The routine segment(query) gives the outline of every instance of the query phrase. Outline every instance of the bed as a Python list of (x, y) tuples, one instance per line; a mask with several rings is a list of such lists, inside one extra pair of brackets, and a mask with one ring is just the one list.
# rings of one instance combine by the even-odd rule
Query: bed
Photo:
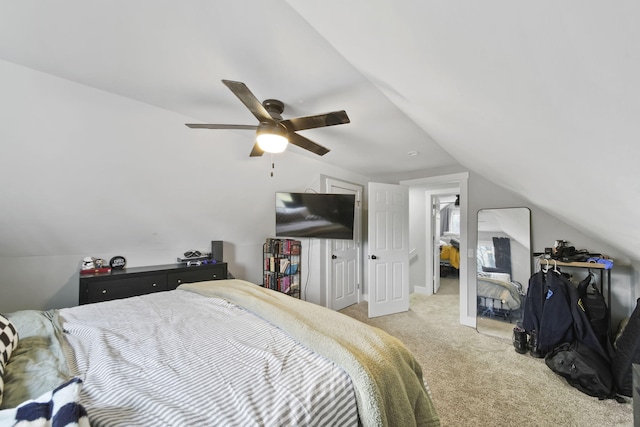
[(477, 300), (478, 304), (477, 311), (478, 315), (510, 321), (515, 318), (519, 318), (525, 296), (521, 284), (517, 282), (511, 281), (510, 275), (505, 273), (489, 272), (478, 272), (477, 279)]
[(0, 425), (4, 425), (37, 404), (54, 414), (63, 408), (77, 418), (78, 424), (96, 426), (287, 425), (438, 426), (439, 419), (418, 363), (402, 343), (384, 332), (336, 312), (236, 279), (185, 284), (174, 290), (130, 298), (49, 311), (23, 311), (6, 315), (18, 331), (19, 341), (4, 370), (4, 391), (0, 408)]
[(446, 277), (451, 273), (458, 276), (458, 271), (460, 267), (459, 237), (460, 236), (454, 233), (446, 232), (440, 238), (440, 277)]

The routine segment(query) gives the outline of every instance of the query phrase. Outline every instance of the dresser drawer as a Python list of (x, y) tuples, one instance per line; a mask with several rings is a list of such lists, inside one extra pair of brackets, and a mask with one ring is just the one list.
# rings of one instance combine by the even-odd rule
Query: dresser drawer
[(219, 264), (221, 265), (203, 266), (199, 266), (189, 267), (189, 269), (177, 272), (168, 273), (168, 289), (174, 289), (178, 286), (184, 283), (190, 283), (204, 281), (226, 279), (226, 264)]
[(125, 278), (114, 280), (106, 280), (96, 281), (88, 284), (88, 302), (91, 303), (135, 296), (161, 291), (167, 290), (167, 274), (160, 274), (158, 275), (149, 275), (138, 277)]

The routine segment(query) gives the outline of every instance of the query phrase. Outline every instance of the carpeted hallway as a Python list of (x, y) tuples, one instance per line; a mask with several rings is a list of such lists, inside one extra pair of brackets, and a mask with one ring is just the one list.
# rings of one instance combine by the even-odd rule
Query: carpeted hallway
[(440, 292), (434, 296), (412, 295), (409, 312), (371, 319), (367, 318), (367, 302), (343, 308), (342, 313), (384, 330), (400, 339), (414, 354), (422, 367), (443, 426), (633, 426), (633, 411), (631, 403), (621, 404), (613, 400), (600, 401), (585, 394), (570, 386), (545, 365), (544, 360), (516, 353), (510, 340), (479, 334), (473, 329), (459, 324), (458, 280), (442, 278)]

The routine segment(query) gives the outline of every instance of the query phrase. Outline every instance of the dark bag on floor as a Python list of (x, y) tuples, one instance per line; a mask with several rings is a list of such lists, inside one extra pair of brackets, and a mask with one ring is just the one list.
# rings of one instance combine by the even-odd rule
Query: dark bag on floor
[(610, 364), (597, 352), (584, 345), (577, 341), (561, 344), (548, 353), (545, 358), (545, 362), (549, 368), (566, 379), (569, 384), (586, 394), (602, 399), (615, 398), (615, 392), (613, 378)]
[(634, 310), (627, 324), (622, 333), (616, 342), (616, 350), (612, 360), (612, 370), (618, 393), (631, 397), (633, 393), (632, 368), (632, 363), (640, 363), (640, 299), (638, 299)]

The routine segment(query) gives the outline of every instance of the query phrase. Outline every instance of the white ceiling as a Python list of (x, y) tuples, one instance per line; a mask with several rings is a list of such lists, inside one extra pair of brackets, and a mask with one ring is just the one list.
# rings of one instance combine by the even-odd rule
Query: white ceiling
[[(583, 231), (627, 252), (632, 259), (640, 259), (640, 229), (633, 221), (640, 212), (639, 191), (640, 77), (640, 3), (624, 0), (613, 3), (571, 0), (561, 2), (368, 0), (351, 1), (257, 0), (110, 1), (94, 2), (71, 0), (51, 2), (0, 0), (0, 58), (5, 60), (188, 116), (196, 122), (255, 124), (255, 119), (219, 80), (228, 79), (245, 82), (259, 99), (276, 98), (286, 102), (285, 118), (345, 109), (353, 123), (302, 133), (332, 150), (322, 160), (371, 177), (459, 164), (511, 190)], [(252, 147), (252, 137), (247, 134), (247, 155)], [(419, 156), (408, 156), (408, 151), (419, 151)]]

